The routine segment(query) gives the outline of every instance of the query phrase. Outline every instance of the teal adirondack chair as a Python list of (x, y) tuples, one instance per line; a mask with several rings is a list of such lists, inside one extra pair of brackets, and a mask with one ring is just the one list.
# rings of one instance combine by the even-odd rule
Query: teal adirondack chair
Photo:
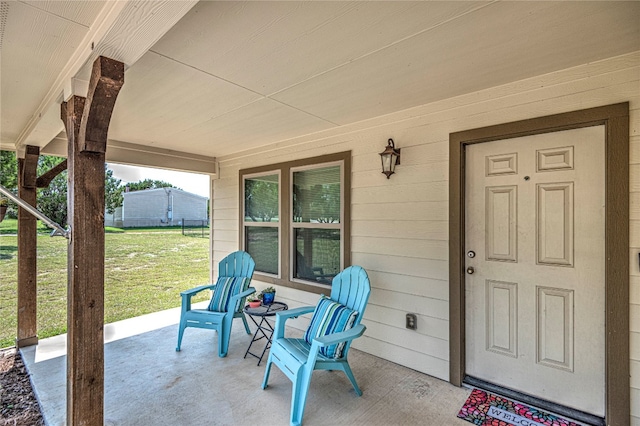
[[(246, 332), (250, 335), (250, 330), (243, 312), (244, 303), (247, 296), (255, 292), (255, 289), (249, 286), (256, 264), (249, 254), (243, 251), (237, 251), (227, 256), (219, 263), (218, 272), (218, 279), (216, 284), (203, 285), (180, 293), (182, 298), (181, 314), (176, 351), (180, 351), (185, 328), (192, 327), (217, 330), (218, 336), (218, 356), (224, 358), (227, 354), (233, 319), (242, 318)], [(205, 290), (213, 290), (212, 299), (206, 309), (191, 309), (191, 298), (196, 294)]]
[[(333, 278), (330, 299), (323, 296), (317, 306), (302, 307), (276, 313), (276, 321), (272, 344), (266, 367), (262, 388), (267, 388), (271, 365), (275, 364), (293, 382), (290, 425), (301, 425), (310, 381), (314, 370), (342, 370), (351, 382), (358, 396), (362, 395), (348, 362), (347, 357), (352, 340), (361, 336), (367, 328), (360, 323), (370, 294), (370, 284), (366, 271), (358, 266), (350, 266)], [(297, 317), (314, 311), (310, 326), (303, 339), (285, 338), (285, 323), (287, 319)]]

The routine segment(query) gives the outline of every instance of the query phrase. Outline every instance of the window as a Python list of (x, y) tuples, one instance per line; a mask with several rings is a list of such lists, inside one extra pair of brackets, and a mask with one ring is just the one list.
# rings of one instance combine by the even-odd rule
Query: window
[(341, 165), (321, 165), (304, 170), (292, 170), (292, 223), (294, 247), (296, 251), (292, 266), (292, 277), (299, 279), (330, 284), (332, 279), (341, 269), (341, 197)]
[(349, 207), (350, 203), (350, 151), (336, 154), (240, 171), (241, 205), (241, 235), (242, 249), (250, 253), (256, 262), (255, 278), (267, 282), (321, 293), (331, 282), (333, 277), (350, 263)]
[(271, 274), (278, 275), (279, 265), (279, 236), (280, 232), (279, 211), (279, 173), (249, 177), (244, 180), (244, 206), (245, 250), (251, 254), (256, 264), (256, 270)]

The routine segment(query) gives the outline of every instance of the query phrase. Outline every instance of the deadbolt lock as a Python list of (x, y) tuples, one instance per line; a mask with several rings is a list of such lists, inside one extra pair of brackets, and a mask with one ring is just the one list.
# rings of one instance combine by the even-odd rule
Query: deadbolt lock
[(475, 258), (476, 254), (474, 251), (468, 251), (467, 256), (470, 258)]

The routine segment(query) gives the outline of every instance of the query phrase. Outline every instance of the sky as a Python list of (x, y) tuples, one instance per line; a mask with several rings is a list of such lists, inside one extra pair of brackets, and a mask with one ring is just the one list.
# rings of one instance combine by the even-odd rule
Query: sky
[(125, 165), (109, 163), (107, 167), (113, 171), (113, 176), (118, 179), (122, 180), (122, 185), (131, 182), (136, 182), (146, 179), (159, 180), (168, 182), (185, 191), (209, 198), (210, 194), (209, 188), (210, 180), (208, 175), (182, 172), (160, 169)]

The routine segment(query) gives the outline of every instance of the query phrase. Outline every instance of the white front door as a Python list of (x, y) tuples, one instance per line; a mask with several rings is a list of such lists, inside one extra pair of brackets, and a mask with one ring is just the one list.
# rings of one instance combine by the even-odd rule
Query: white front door
[(465, 188), (466, 318), (466, 374), (511, 389), (599, 416), (604, 417), (605, 361), (604, 272), (605, 214), (604, 126), (584, 128), (470, 145), (466, 147), (465, 170)]

